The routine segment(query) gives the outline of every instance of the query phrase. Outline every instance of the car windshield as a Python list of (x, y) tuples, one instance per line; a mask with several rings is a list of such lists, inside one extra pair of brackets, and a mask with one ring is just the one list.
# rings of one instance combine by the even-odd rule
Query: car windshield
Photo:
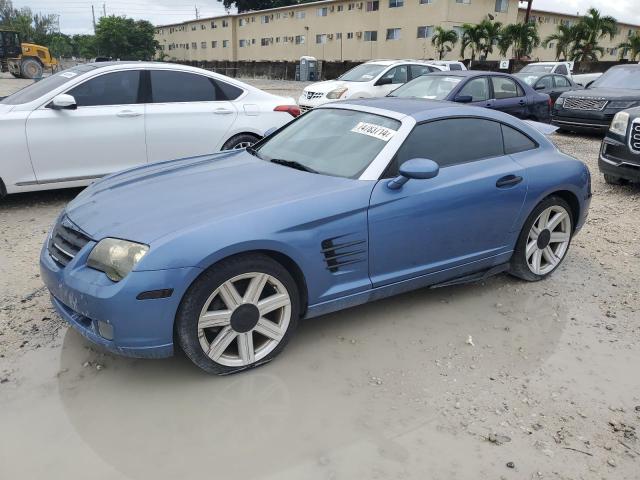
[(532, 87), (540, 77), (540, 75), (532, 74), (531, 74), (518, 73), (514, 75), (519, 78)]
[(589, 88), (601, 88), (624, 89), (636, 89), (640, 90), (640, 67), (635, 68), (611, 68), (600, 77), (594, 81)]
[(358, 178), (375, 158), (400, 127), (400, 121), (364, 112), (344, 109), (324, 108), (310, 111), (278, 133), (268, 138), (256, 151), (263, 160), (297, 165), (303, 169), (323, 174), (348, 178)]
[(49, 92), (59, 87), (81, 75), (97, 67), (89, 65), (80, 65), (75, 67), (68, 69), (45, 78), (32, 84), (1, 100), (0, 104), (18, 105), (31, 102), (39, 98)]
[(519, 73), (549, 73), (553, 71), (554, 65), (535, 65), (531, 64), (522, 68)]
[(342, 81), (359, 82), (366, 82), (372, 80), (378, 76), (386, 67), (385, 65), (366, 63), (367, 64), (362, 64), (348, 71), (338, 78), (338, 79)]
[(462, 80), (462, 78), (454, 76), (429, 75), (419, 77), (393, 91), (389, 96), (396, 97), (410, 97), (441, 100), (446, 98)]

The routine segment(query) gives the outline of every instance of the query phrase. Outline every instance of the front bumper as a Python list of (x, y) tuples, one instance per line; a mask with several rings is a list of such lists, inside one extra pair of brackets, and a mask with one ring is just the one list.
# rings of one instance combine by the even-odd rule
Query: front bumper
[(615, 177), (625, 179), (635, 183), (640, 182), (640, 154), (633, 153), (625, 142), (621, 142), (613, 138), (605, 137), (602, 144), (599, 157), (598, 165), (601, 172)]
[[(173, 334), (174, 320), (181, 298), (188, 287), (201, 272), (198, 268), (192, 267), (164, 270), (132, 272), (119, 282), (112, 282), (102, 272), (86, 267), (86, 259), (95, 243), (90, 241), (67, 266), (62, 267), (50, 257), (46, 243), (40, 254), (41, 278), (51, 294), (53, 305), (62, 318), (86, 338), (112, 352), (125, 356), (143, 358), (162, 358), (173, 355)], [(142, 292), (162, 289), (173, 289), (172, 296), (165, 298), (139, 300), (135, 297)]]
[(600, 111), (579, 110), (560, 108), (556, 104), (552, 110), (551, 119), (551, 123), (557, 127), (580, 132), (589, 133), (604, 133), (608, 130), (612, 120), (616, 113), (621, 110), (606, 108)]
[(324, 95), (322, 97), (309, 99), (304, 92), (298, 99), (298, 106), (300, 107), (302, 114), (314, 108), (337, 100), (331, 100), (327, 99)]

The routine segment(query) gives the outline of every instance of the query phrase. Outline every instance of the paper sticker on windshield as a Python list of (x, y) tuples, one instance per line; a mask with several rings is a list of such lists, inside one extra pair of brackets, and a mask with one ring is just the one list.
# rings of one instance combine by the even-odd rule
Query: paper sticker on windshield
[(350, 130), (353, 132), (358, 133), (370, 136), (386, 142), (390, 140), (394, 135), (396, 131), (389, 128), (374, 124), (365, 122), (359, 122), (355, 127)]
[(60, 76), (70, 79), (76, 76), (78, 74), (74, 72), (63, 72), (59, 74), (61, 75)]

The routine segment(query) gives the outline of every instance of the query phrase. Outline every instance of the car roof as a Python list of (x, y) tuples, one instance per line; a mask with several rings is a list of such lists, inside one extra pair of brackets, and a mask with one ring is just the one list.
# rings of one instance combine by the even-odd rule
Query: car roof
[(469, 77), (484, 76), (510, 76), (510, 74), (503, 72), (497, 72), (477, 70), (455, 70), (451, 71), (446, 71), (434, 72), (428, 75), (451, 76)]

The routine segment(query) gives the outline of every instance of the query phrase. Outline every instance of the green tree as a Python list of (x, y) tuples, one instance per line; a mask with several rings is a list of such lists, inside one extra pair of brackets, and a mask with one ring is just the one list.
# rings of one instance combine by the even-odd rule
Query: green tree
[(97, 56), (97, 51), (95, 45), (95, 37), (92, 35), (86, 35), (76, 34), (71, 37), (71, 42), (73, 50), (72, 55), (81, 58), (87, 59), (92, 58)]
[(306, 3), (313, 0), (305, 0), (301, 1), (295, 0), (222, 0), (225, 8), (228, 12), (234, 5), (239, 13), (250, 11), (255, 11), (298, 4), (301, 3)]
[(620, 52), (620, 59), (625, 58), (628, 54), (629, 60), (634, 61), (640, 56), (640, 34), (637, 30), (634, 35), (628, 37), (626, 41), (619, 44), (618, 47), (621, 51)]
[(512, 48), (513, 56), (518, 60), (530, 55), (534, 49), (540, 45), (540, 38), (537, 31), (537, 25), (532, 22), (525, 23), (511, 24), (506, 26), (503, 30), (499, 45), (501, 55), (506, 55), (509, 48)]
[(458, 35), (456, 31), (442, 28), (441, 26), (437, 26), (432, 37), (431, 42), (437, 51), (439, 60), (443, 59), (447, 53), (451, 52), (458, 40)]
[(27, 7), (16, 9), (11, 0), (0, 0), (0, 26), (18, 31), (23, 42), (28, 42), (46, 45), (50, 36), (55, 33), (56, 15), (33, 13), (31, 9)]
[(577, 38), (577, 30), (575, 26), (562, 25), (558, 25), (556, 33), (548, 36), (542, 44), (546, 49), (553, 41), (555, 44), (555, 57), (557, 61), (561, 59), (566, 60), (570, 58), (570, 53), (572, 52), (573, 46)]
[(154, 38), (155, 28), (150, 22), (143, 20), (136, 21), (130, 18), (112, 15), (101, 18), (96, 26), (95, 49), (102, 56), (107, 56), (123, 60), (148, 60), (152, 59), (158, 47), (158, 43)]
[(479, 25), (482, 30), (482, 40), (481, 45), (482, 57), (486, 60), (493, 51), (494, 46), (498, 44), (502, 38), (503, 24), (500, 22), (494, 22), (485, 18)]
[(571, 53), (573, 61), (597, 61), (599, 56), (604, 55), (604, 48), (599, 45), (599, 40), (607, 36), (612, 40), (617, 32), (617, 21), (614, 17), (608, 16), (602, 16), (600, 12), (594, 8), (590, 8), (585, 16), (582, 17), (575, 27), (577, 37)]
[(461, 38), (461, 55), (464, 59), (466, 49), (469, 48), (471, 51), (471, 61), (475, 61), (476, 53), (480, 51), (483, 47), (484, 33), (484, 29), (479, 25), (464, 23), (462, 27), (463, 32)]
[(49, 37), (47, 44), (50, 51), (53, 56), (58, 58), (69, 57), (73, 56), (73, 46), (71, 37), (67, 35), (60, 33), (54, 33)]

